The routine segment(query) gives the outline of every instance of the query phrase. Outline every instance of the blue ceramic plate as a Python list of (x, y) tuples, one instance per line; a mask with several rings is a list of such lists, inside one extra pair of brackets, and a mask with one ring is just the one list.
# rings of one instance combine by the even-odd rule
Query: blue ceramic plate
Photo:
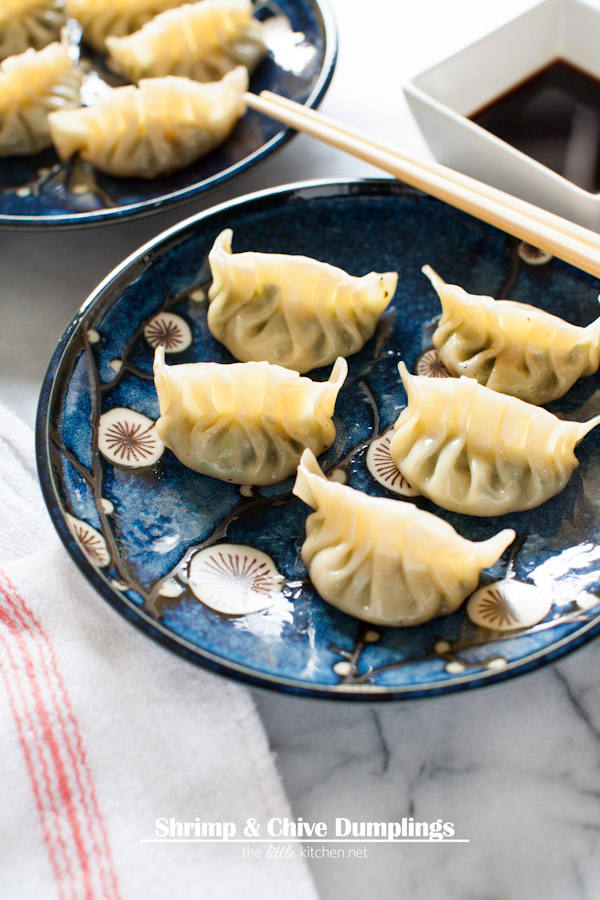
[[(249, 110), (222, 145), (195, 163), (170, 175), (152, 179), (121, 179), (98, 173), (86, 164), (60, 164), (53, 148), (34, 156), (3, 158), (0, 167), (0, 227), (46, 228), (51, 227), (78, 227), (85, 224), (100, 224), (152, 213), (167, 206), (187, 201), (242, 172), (264, 159), (295, 133), (273, 120)], [(250, 79), (250, 91), (256, 93), (267, 89), (311, 107), (316, 107), (324, 95), (333, 74), (337, 49), (336, 28), (325, 0), (255, 0), (255, 14), (264, 24), (268, 54)], [(86, 59), (97, 76), (113, 85), (121, 82), (108, 72), (100, 55), (91, 53)]]
[[(600, 429), (589, 434), (577, 450), (581, 464), (562, 493), (537, 509), (491, 520), (447, 513), (420, 497), (402, 497), (374, 478), (366, 462), (370, 446), (389, 429), (406, 402), (396, 369), (399, 360), (434, 375), (440, 372), (429, 350), (440, 301), (420, 271), (424, 262), (468, 290), (530, 302), (583, 325), (597, 316), (598, 282), (560, 261), (544, 258), (500, 232), (392, 180), (303, 184), (260, 193), (195, 216), (146, 245), (103, 282), (68, 328), (55, 353), (42, 390), (38, 421), (38, 457), (41, 482), (54, 524), (78, 566), (107, 601), (155, 639), (201, 665), (255, 684), (314, 696), (350, 699), (394, 699), (424, 696), (484, 685), (528, 671), (580, 645), (599, 630), (600, 540)], [(320, 461), (324, 468), (370, 494), (410, 502), (441, 515), (468, 539), (484, 539), (509, 525), (519, 538), (494, 567), (483, 573), (474, 622), (469, 616), (470, 602), (452, 615), (409, 629), (374, 629), (324, 603), (310, 585), (300, 554), (308, 508), (291, 494), (292, 479), (269, 488), (247, 490), (186, 470), (168, 450), (161, 454), (154, 446), (152, 424), (159, 412), (152, 376), (153, 343), (162, 342), (171, 352), (170, 361), (233, 361), (227, 351), (210, 336), (206, 323), (207, 254), (218, 232), (232, 226), (235, 249), (308, 254), (356, 273), (398, 270), (400, 285), (373, 338), (349, 361), (350, 375), (337, 400), (335, 443)], [(246, 574), (261, 568), (266, 552), (284, 578), (283, 591), (270, 597), (268, 608), (243, 614), (230, 613)], [(588, 419), (600, 410), (599, 377), (585, 378), (551, 408), (565, 418)], [(190, 587), (190, 567), (208, 556), (221, 588), (217, 592), (230, 614), (199, 603)], [(101, 414), (103, 440), (112, 436), (112, 457), (97, 450)], [(317, 370), (310, 377), (325, 379), (329, 371)]]

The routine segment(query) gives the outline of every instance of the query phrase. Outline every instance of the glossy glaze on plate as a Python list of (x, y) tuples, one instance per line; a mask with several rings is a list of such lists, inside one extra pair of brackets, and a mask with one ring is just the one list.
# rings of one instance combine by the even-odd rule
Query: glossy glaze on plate
[[(524, 260), (517, 241), (431, 198), (389, 180), (295, 186), (259, 194), (196, 216), (147, 245), (102, 284), (67, 330), (52, 361), (42, 392), (38, 421), (38, 458), (42, 485), (52, 518), (71, 555), (105, 599), (151, 636), (198, 663), (257, 684), (310, 695), (354, 699), (389, 699), (422, 696), (486, 684), (533, 668), (588, 640), (599, 629), (600, 541), (600, 437), (592, 432), (578, 448), (581, 464), (562, 493), (535, 510), (485, 520), (445, 512), (421, 497), (398, 494), (392, 472), (371, 473), (375, 453), (367, 460), (370, 445), (388, 431), (406, 402), (396, 369), (400, 358), (412, 369), (425, 358), (433, 376), (440, 373), (428, 352), (440, 309), (437, 297), (421, 271), (424, 262), (467, 290), (532, 303), (582, 325), (596, 316), (598, 282), (556, 259), (535, 267)], [(268, 488), (243, 489), (187, 470), (155, 440), (152, 423), (160, 413), (151, 375), (154, 343), (158, 337), (171, 344), (170, 361), (234, 361), (206, 327), (207, 253), (224, 227), (233, 227), (235, 250), (303, 253), (357, 273), (398, 270), (399, 290), (370, 342), (349, 361), (350, 374), (337, 399), (335, 444), (318, 460), (330, 476), (375, 495), (414, 503), (447, 519), (464, 537), (481, 541), (505, 527), (514, 527), (518, 539), (493, 568), (484, 572), (475, 598), (453, 614), (414, 628), (379, 630), (324, 604), (311, 587), (300, 554), (308, 508), (291, 494), (292, 479)], [(599, 376), (584, 379), (549, 409), (563, 417), (585, 420), (600, 410)], [(317, 369), (310, 377), (325, 380), (329, 371)]]
[[(97, 224), (149, 214), (165, 207), (189, 200), (238, 174), (262, 160), (292, 136), (292, 132), (271, 119), (249, 110), (239, 122), (228, 139), (211, 153), (175, 173), (150, 180), (112, 177), (95, 171), (88, 163), (60, 164), (53, 148), (33, 156), (3, 158), (0, 167), (0, 227), (78, 227), (85, 224)], [(250, 78), (250, 91), (257, 93), (266, 88), (310, 107), (316, 107), (327, 89), (334, 70), (337, 48), (335, 26), (325, 0), (256, 0), (254, 13), (264, 24), (267, 55)], [(84, 81), (84, 96), (102, 89), (104, 81), (113, 86), (124, 82), (108, 72), (101, 54), (91, 54), (87, 59), (92, 67), (92, 76)]]

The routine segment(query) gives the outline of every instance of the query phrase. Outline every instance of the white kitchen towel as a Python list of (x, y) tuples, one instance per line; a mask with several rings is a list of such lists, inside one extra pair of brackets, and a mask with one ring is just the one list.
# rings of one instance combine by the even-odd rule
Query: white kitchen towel
[(266, 845), (234, 843), (153, 843), (157, 819), (214, 824), (216, 831), (233, 822), (239, 839), (249, 818), (264, 826), (271, 818), (292, 815), (248, 689), (204, 671), (163, 649), (115, 613), (88, 585), (63, 548), (52, 527), (36, 481), (32, 433), (18, 419), (0, 407), (0, 843), (0, 897), (5, 900), (145, 900), (170, 898), (316, 900), (308, 868), (301, 858), (265, 859)]

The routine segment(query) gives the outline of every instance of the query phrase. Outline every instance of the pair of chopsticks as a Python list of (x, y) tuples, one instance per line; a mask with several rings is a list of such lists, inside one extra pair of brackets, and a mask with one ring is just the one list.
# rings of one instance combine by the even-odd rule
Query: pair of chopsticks
[(595, 276), (600, 277), (600, 235), (550, 212), (440, 164), (406, 156), (391, 146), (379, 143), (361, 132), (290, 100), (268, 91), (263, 91), (258, 95), (246, 93), (244, 98), (247, 105), (253, 109), (374, 165), (415, 187), (469, 214), (549, 253)]

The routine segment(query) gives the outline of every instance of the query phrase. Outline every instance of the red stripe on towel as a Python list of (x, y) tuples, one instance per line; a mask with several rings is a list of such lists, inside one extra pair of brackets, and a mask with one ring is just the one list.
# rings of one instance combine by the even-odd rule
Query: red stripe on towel
[[(0, 627), (0, 639), (6, 652), (6, 657), (0, 658), (0, 666), (7, 691), (11, 711), (14, 717), (19, 739), (23, 752), (41, 822), (42, 830), (52, 869), (57, 881), (61, 900), (66, 897), (65, 888), (71, 884), (70, 876), (65, 879), (63, 869), (68, 861), (66, 849), (60, 833), (58, 813), (51, 790), (47, 770), (39, 777), (36, 770), (45, 766), (43, 759), (40, 755), (40, 738), (32, 717), (31, 702), (25, 695), (22, 682), (19, 663), (14, 654), (15, 644), (12, 624), (6, 611), (0, 605)], [(59, 853), (62, 859), (58, 859)]]
[[(97, 863), (105, 897), (109, 900), (119, 900), (120, 896), (104, 823), (97, 802), (95, 788), (86, 759), (80, 732), (56, 658), (53, 646), (35, 615), (26, 605), (8, 578), (0, 571), (0, 579), (5, 582), (6, 595), (9, 602), (14, 601), (12, 607), (19, 620), (21, 626), (34, 632), (44, 671), (45, 681), (50, 685), (61, 728), (64, 733), (70, 764), (76, 780), (78, 793), (82, 801), (89, 831), (93, 845), (91, 859)], [(60, 697), (56, 697), (56, 690), (60, 692)], [(43, 657), (46, 650), (47, 659)]]
[[(54, 784), (58, 788), (62, 810), (69, 825), (74, 853), (71, 863), (78, 869), (77, 878), (70, 873), (71, 887), (76, 889), (76, 896), (92, 900), (121, 900), (104, 822), (97, 803), (95, 787), (86, 759), (80, 732), (64, 681), (61, 675), (52, 643), (38, 620), (7, 577), (0, 572), (0, 596), (9, 606), (2, 618), (23, 657), (33, 693), (29, 703), (28, 716), (31, 712), (32, 704), (44, 730), (42, 740), (49, 751), (53, 769)], [(32, 767), (30, 774), (33, 783), (35, 772)], [(34, 650), (39, 660), (36, 668)]]

